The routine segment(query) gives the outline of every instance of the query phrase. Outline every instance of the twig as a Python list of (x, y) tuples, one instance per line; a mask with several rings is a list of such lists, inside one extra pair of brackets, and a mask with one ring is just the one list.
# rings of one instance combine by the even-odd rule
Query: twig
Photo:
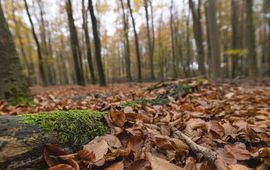
[(204, 147), (197, 144), (191, 139), (183, 133), (175, 128), (172, 128), (172, 129), (174, 132), (179, 138), (180, 139), (190, 146), (190, 147), (192, 150), (192, 151), (201, 153), (203, 156), (205, 158), (214, 163), (216, 161), (217, 157), (217, 156), (216, 152), (213, 151), (209, 149)]

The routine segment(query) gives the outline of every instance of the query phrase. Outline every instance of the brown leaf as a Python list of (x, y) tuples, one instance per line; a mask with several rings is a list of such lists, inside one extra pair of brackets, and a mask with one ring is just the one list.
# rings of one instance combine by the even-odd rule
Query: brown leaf
[(146, 158), (150, 163), (152, 168), (152, 170), (181, 170), (182, 168), (175, 165), (164, 159), (154, 156), (149, 152), (147, 152), (146, 154), (145, 152)]
[(250, 159), (251, 155), (249, 151), (247, 150), (246, 149), (245, 145), (242, 143), (235, 143), (237, 144), (229, 145), (225, 145), (224, 148), (224, 152), (232, 154), (235, 159), (238, 160), (246, 160)]
[(88, 153), (93, 153), (95, 155), (95, 159), (92, 161), (95, 162), (103, 158), (106, 154), (108, 152), (109, 146), (105, 140), (103, 140), (99, 141), (98, 138), (96, 138), (87, 144), (83, 146), (83, 150), (90, 152)]
[(250, 169), (243, 165), (237, 164), (232, 164), (234, 165), (229, 165), (228, 169), (231, 170), (250, 170)]
[(127, 168), (130, 170), (149, 170), (151, 165), (150, 166), (150, 162), (148, 160), (142, 159), (138, 159), (140, 160), (137, 160), (130, 164), (131, 165)]
[(122, 145), (120, 141), (116, 136), (112, 135), (105, 135), (103, 136), (97, 137), (99, 141), (100, 140), (105, 140), (109, 146), (114, 148), (118, 148), (122, 147)]
[(124, 165), (123, 161), (118, 161), (120, 162), (117, 162), (106, 168), (104, 169), (107, 170), (124, 170)]
[(59, 164), (57, 165), (56, 165), (48, 169), (49, 170), (75, 170), (73, 167), (67, 164)]
[(91, 162), (95, 160), (96, 159), (94, 154), (95, 153), (84, 150), (81, 150), (79, 151), (78, 152), (78, 156), (83, 159)]
[(126, 120), (126, 116), (124, 112), (113, 109), (111, 112), (111, 117), (113, 122), (116, 126), (123, 127), (123, 124), (124, 126)]
[(216, 134), (221, 138), (222, 137), (225, 135), (225, 131), (223, 127), (223, 126), (220, 125), (218, 121), (214, 120), (212, 120), (207, 123), (208, 127), (208, 131), (214, 132)]
[(52, 144), (47, 144), (44, 149), (43, 152), (43, 157), (47, 165), (50, 167), (54, 166), (58, 164), (56, 160), (51, 158), (50, 155), (57, 156), (64, 155), (68, 155), (68, 152), (65, 151), (56, 145)]

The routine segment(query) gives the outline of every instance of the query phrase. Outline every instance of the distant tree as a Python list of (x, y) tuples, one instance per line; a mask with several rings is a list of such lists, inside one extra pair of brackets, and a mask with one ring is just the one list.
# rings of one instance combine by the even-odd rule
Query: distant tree
[(144, 6), (145, 12), (146, 24), (147, 34), (148, 48), (148, 52), (150, 64), (151, 78), (153, 80), (155, 79), (154, 70), (154, 64), (153, 57), (154, 59), (153, 43), (153, 39), (151, 38), (150, 29), (149, 13), (148, 8), (149, 4), (148, 0), (144, 0)]
[(202, 0), (199, 0), (196, 9), (195, 2), (194, 4), (193, 0), (189, 0), (189, 6), (192, 13), (193, 23), (193, 29), (196, 45), (197, 55), (199, 67), (199, 71), (201, 75), (204, 75), (205, 73), (205, 62), (204, 55), (203, 38), (203, 32), (201, 24), (201, 4)]
[(22, 68), (20, 64), (19, 58), (16, 52), (15, 46), (7, 23), (2, 9), (1, 2), (0, 4), (0, 58), (1, 62), (0, 63), (0, 98), (1, 100), (5, 100), (9, 102), (14, 104), (18, 104), (27, 103), (31, 97), (28, 83), (22, 73)]
[(256, 55), (255, 40), (255, 35), (253, 21), (253, 9), (252, 11), (253, 4), (253, 0), (246, 0), (246, 26), (247, 32), (246, 38), (247, 42), (248, 54), (248, 73), (250, 78), (256, 78), (257, 72), (258, 72), (257, 67)]
[(88, 20), (87, 13), (88, 15), (88, 10), (85, 9), (85, 0), (82, 0), (82, 10), (83, 26), (85, 39), (86, 45), (87, 54), (88, 64), (91, 76), (92, 82), (94, 84), (96, 84), (96, 77), (94, 72), (94, 68), (92, 58), (92, 52), (90, 39), (88, 25)]
[(130, 53), (129, 36), (129, 29), (128, 18), (125, 11), (125, 7), (123, 1), (124, 0), (120, 0), (122, 12), (123, 28), (125, 40), (124, 44), (125, 48), (124, 51), (125, 49), (125, 64), (127, 79), (128, 81), (132, 81), (131, 70), (130, 57)]
[(74, 63), (76, 75), (77, 82), (79, 85), (83, 85), (85, 84), (84, 80), (82, 63), (81, 60), (82, 56), (81, 55), (81, 51), (79, 45), (77, 31), (74, 22), (72, 7), (72, 5), (71, 0), (66, 0), (66, 10), (68, 18), (68, 22), (70, 35), (70, 41), (72, 52)]
[(207, 14), (208, 20), (207, 26), (209, 30), (209, 39), (211, 47), (211, 65), (210, 69), (211, 75), (211, 79), (216, 80), (220, 79), (221, 74), (220, 73), (220, 47), (219, 34), (216, 16), (216, 0), (208, 0)]
[(101, 52), (101, 44), (98, 30), (96, 17), (95, 14), (93, 6), (92, 0), (88, 0), (89, 6), (90, 15), (92, 23), (92, 27), (94, 39), (95, 47), (95, 54), (97, 65), (99, 76), (99, 80), (100, 86), (106, 86), (106, 80), (103, 68)]
[(132, 11), (130, 0), (127, 0), (128, 6), (130, 13), (130, 14), (132, 21), (133, 30), (135, 38), (136, 53), (137, 59), (137, 64), (138, 78), (138, 82), (141, 82), (142, 80), (141, 64), (140, 49), (138, 48), (140, 48), (139, 44), (138, 33), (137, 35), (135, 20), (133, 14), (133, 9)]
[(171, 46), (171, 54), (172, 58), (173, 72), (173, 76), (174, 78), (178, 77), (178, 71), (176, 63), (176, 55), (175, 40), (174, 22), (173, 7), (174, 3), (173, 5), (173, 0), (171, 0), (170, 9), (170, 30)]
[(29, 21), (31, 25), (31, 29), (32, 33), (37, 49), (38, 56), (39, 62), (39, 69), (41, 77), (41, 81), (43, 81), (40, 83), (46, 86), (48, 81), (47, 82), (46, 75), (44, 64), (44, 59), (42, 53), (42, 49), (38, 38), (35, 30), (34, 24), (32, 20), (28, 5), (27, 0), (24, 0), (25, 7)]

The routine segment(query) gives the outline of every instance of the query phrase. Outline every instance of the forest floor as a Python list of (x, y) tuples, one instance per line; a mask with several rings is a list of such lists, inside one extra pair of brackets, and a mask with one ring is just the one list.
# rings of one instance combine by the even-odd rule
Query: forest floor
[[(270, 86), (266, 83), (257, 84), (251, 83), (227, 83), (211, 84), (204, 80), (192, 80), (188, 81), (172, 81), (168, 83), (116, 84), (105, 87), (91, 86), (83, 87), (77, 86), (35, 87), (31, 88), (34, 98), (32, 106), (11, 106), (4, 102), (0, 102), (0, 115), (13, 115), (55, 110), (88, 109), (110, 112), (106, 119), (112, 130), (112, 134), (96, 138), (86, 145), (79, 152), (72, 154), (68, 153), (64, 156), (55, 155), (48, 153), (46, 163), (54, 169), (60, 169), (64, 167), (74, 169), (83, 169), (91, 167), (95, 169), (106, 169), (121, 170), (125, 168), (132, 169), (142, 169), (165, 170), (184, 169), (189, 170), (196, 169), (200, 170), (215, 169), (229, 169), (233, 170), (255, 168), (262, 170), (270, 169)], [(65, 163), (56, 166), (50, 158), (52, 155)], [(60, 150), (54, 146), (48, 145), (49, 149)]]

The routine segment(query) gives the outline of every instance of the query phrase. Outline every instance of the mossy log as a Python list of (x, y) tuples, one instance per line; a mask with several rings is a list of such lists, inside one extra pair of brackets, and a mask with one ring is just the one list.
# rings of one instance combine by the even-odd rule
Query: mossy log
[(88, 142), (96, 136), (108, 133), (109, 129), (102, 120), (104, 113), (87, 110), (83, 111), (75, 110), (69, 111), (58, 111), (19, 116), (0, 116), (0, 169), (28, 169), (26, 168), (35, 169), (40, 169), (42, 164), (42, 151), (45, 144), (52, 143), (75, 148), (80, 146)]

